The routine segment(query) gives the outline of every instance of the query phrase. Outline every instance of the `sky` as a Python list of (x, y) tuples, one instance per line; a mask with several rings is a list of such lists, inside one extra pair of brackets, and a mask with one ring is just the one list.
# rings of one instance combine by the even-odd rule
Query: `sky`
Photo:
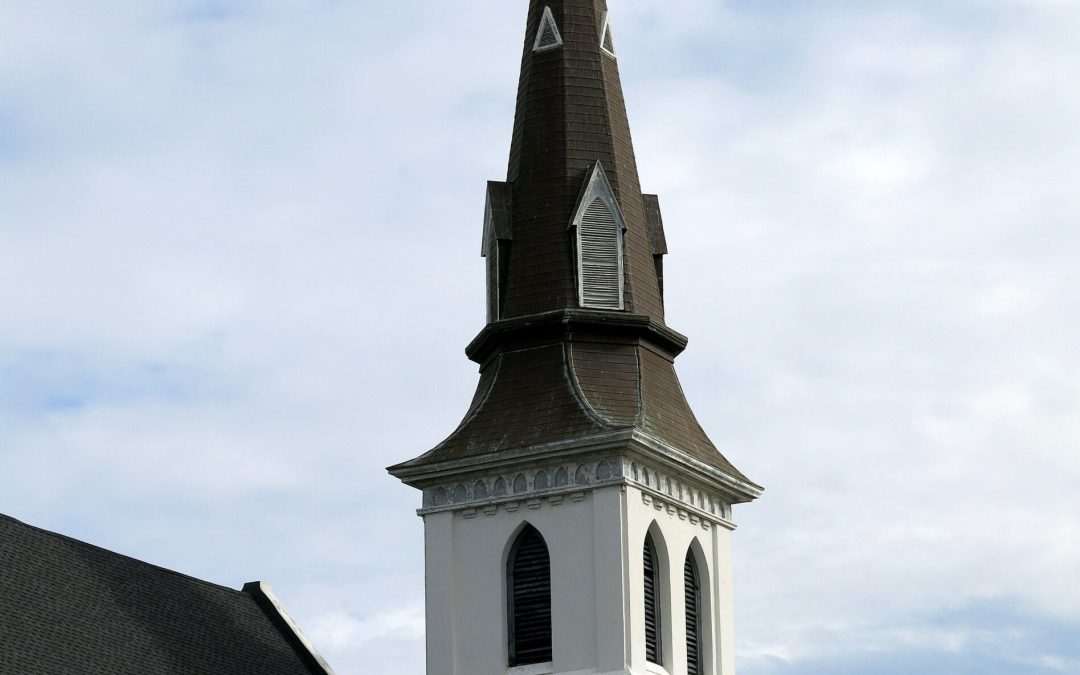
[[(484, 323), (483, 263), (479, 255), (485, 181), (504, 179), (527, 2), (379, 2), (360, 0), (0, 0), (0, 513), (229, 587), (265, 579), (338, 673), (423, 673), (423, 555), (418, 493), (386, 475), (384, 467), (428, 451), (457, 426), (478, 374), (462, 351)], [(612, 21), (644, 190), (660, 194), (670, 251), (665, 270), (668, 323), (691, 338), (676, 367), (698, 418), (725, 455), (767, 491), (759, 501), (735, 508), (734, 552), (737, 656), (739, 675), (1040, 675), (1080, 673), (1080, 53), (1080, 4), (1072, 0), (610, 0)]]

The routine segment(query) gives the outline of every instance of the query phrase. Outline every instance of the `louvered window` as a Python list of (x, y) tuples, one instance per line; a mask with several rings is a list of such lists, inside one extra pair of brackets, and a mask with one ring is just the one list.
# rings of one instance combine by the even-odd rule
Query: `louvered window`
[(646, 535), (643, 551), (644, 577), (645, 637), (646, 658), (650, 663), (662, 664), (661, 623), (661, 616), (659, 600), (660, 592), (659, 566), (651, 536)]
[(550, 568), (549, 554), (543, 538), (533, 526), (526, 526), (513, 545), (508, 562), (509, 665), (514, 666), (550, 662), (552, 658)]
[(701, 630), (701, 595), (696, 563), (694, 562), (692, 554), (688, 552), (684, 565), (684, 583), (686, 628), (687, 670), (688, 675), (702, 675)]
[(588, 205), (579, 223), (579, 240), (581, 303), (584, 307), (606, 309), (622, 309), (621, 233), (611, 209), (599, 196)]
[(537, 35), (534, 42), (533, 51), (538, 52), (546, 51), (558, 48), (562, 46), (563, 42), (552, 12), (550, 7), (545, 7)]

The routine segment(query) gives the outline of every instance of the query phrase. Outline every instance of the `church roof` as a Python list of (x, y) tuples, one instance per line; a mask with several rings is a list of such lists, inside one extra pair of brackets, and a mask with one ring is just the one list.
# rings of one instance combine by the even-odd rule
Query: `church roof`
[(254, 582), (239, 591), (208, 583), (0, 515), (0, 673), (15, 675), (78, 673), (82, 675), (270, 675), (333, 675), (331, 671), (289, 619), (265, 584)]

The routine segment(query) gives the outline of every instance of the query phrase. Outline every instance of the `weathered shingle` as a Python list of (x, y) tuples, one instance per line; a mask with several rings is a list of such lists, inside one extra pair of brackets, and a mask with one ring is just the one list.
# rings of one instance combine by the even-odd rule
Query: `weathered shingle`
[[(509, 266), (503, 319), (578, 306), (572, 233), (567, 230), (582, 187), (597, 159), (603, 164), (626, 223), (624, 273), (627, 309), (663, 322), (663, 310), (646, 226), (645, 211), (616, 60), (601, 51), (599, 37), (606, 6), (604, 0), (554, 0), (530, 3), (507, 181), (512, 185), (514, 245)], [(561, 48), (540, 52), (531, 50), (545, 6), (550, 6), (565, 42)]]

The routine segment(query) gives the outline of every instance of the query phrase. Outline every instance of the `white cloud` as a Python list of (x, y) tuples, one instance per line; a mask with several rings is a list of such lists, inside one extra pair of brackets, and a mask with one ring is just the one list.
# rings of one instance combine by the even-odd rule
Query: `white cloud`
[[(422, 667), (422, 545), (415, 493), (386, 477), (381, 467), (421, 453), (450, 432), (467, 405), (477, 370), (460, 352), (482, 323), (482, 267), (477, 254), (483, 181), (502, 178), (509, 141), (523, 6), (462, 7), (433, 3), (222, 3), (198, 16), (175, 2), (55, 2), (0, 4), (0, 24), (19, 26), (0, 45), (0, 511), (234, 587), (256, 576), (269, 580), (340, 672), (415, 673)], [(737, 629), (746, 674), (762, 663), (913, 646), (960, 652), (986, 636), (962, 622), (929, 628), (917, 616), (988, 599), (1006, 599), (1046, 616), (1077, 621), (1080, 401), (1080, 265), (1075, 188), (1080, 171), (1075, 3), (738, 4), (695, 0), (628, 0), (615, 9), (620, 56), (644, 187), (661, 195), (671, 248), (666, 277), (670, 324), (693, 338), (679, 371), (700, 419), (733, 461), (769, 489), (763, 501), (737, 509)], [(1067, 668), (1073, 656), (1039, 652), (1045, 667)]]
[(364, 618), (359, 618), (343, 613), (328, 615), (317, 619), (312, 629), (312, 635), (329, 650), (340, 650), (347, 648), (358, 650), (370, 649), (372, 643), (388, 637), (410, 639), (421, 639), (424, 635), (425, 624), (424, 611), (421, 606), (403, 609), (398, 609)]

